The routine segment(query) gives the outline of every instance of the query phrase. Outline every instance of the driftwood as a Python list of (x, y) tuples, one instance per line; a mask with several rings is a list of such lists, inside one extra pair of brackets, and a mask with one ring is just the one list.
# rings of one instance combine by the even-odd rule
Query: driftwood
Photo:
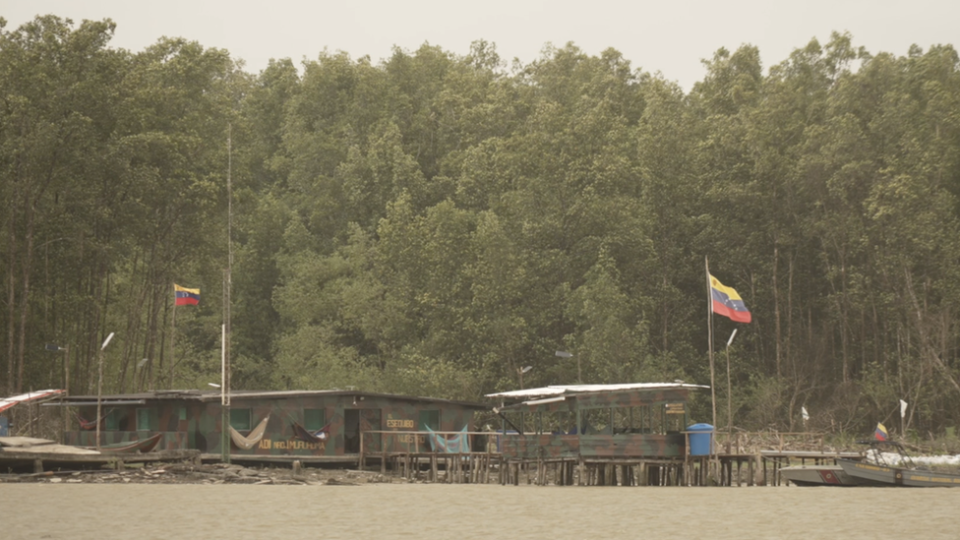
[(398, 478), (374, 472), (340, 469), (310, 468), (302, 467), (296, 472), (291, 468), (249, 468), (234, 464), (213, 463), (209, 464), (166, 463), (150, 465), (128, 464), (130, 468), (121, 470), (107, 469), (60, 470), (26, 474), (0, 474), (0, 483), (29, 483), (33, 482), (70, 483), (176, 484), (234, 484), (257, 485), (321, 486), (356, 486), (364, 484), (403, 481)]

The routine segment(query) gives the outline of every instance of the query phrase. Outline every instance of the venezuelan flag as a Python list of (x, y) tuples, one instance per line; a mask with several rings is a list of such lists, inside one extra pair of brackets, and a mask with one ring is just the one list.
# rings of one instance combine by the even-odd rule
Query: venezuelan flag
[(875, 432), (875, 438), (880, 441), (886, 441), (888, 438), (888, 433), (886, 427), (882, 423), (878, 423)]
[(199, 303), (200, 295), (200, 289), (191, 289), (182, 287), (174, 283), (175, 293), (175, 305), (179, 306), (182, 305), (196, 305)]
[(752, 319), (750, 311), (748, 310), (740, 296), (735, 289), (725, 286), (717, 279), (710, 274), (710, 279), (712, 303), (712, 309), (714, 313), (727, 317), (736, 322), (750, 323)]

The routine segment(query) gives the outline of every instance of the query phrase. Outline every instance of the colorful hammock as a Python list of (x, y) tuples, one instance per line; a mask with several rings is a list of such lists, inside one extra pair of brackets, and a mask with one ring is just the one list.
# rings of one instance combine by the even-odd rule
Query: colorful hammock
[(445, 435), (436, 433), (429, 427), (425, 425), (432, 450), (436, 452), (453, 453), (470, 453), (469, 440), (467, 432), (467, 426), (464, 426), (460, 433), (456, 435)]
[(298, 423), (296, 422), (292, 422), (292, 426), (294, 433), (294, 438), (302, 441), (311, 443), (326, 440), (328, 436), (330, 424), (329, 423), (319, 430), (313, 431), (308, 430)]
[(86, 430), (92, 430), (96, 428), (99, 422), (105, 420), (114, 409), (110, 409), (101, 416), (99, 420), (95, 420), (89, 421), (85, 419), (77, 413), (74, 414), (79, 423), (81, 429)]

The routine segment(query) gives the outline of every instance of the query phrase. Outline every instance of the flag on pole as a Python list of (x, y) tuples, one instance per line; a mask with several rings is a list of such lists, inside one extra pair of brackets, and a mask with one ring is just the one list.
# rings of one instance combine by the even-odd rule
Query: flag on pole
[(725, 286), (717, 279), (710, 274), (710, 281), (712, 304), (712, 311), (720, 315), (725, 316), (736, 322), (750, 323), (752, 319), (750, 311), (748, 310), (740, 296), (735, 289)]
[(901, 418), (905, 418), (905, 414), (907, 409), (908, 403), (901, 399), (900, 402), (900, 408)]
[(184, 305), (196, 305), (199, 303), (200, 295), (200, 289), (191, 289), (182, 287), (174, 283), (175, 291), (175, 305), (179, 306)]
[(886, 428), (884, 427), (882, 423), (878, 423), (875, 432), (875, 436), (876, 440), (882, 441), (886, 441), (888, 437), (888, 433)]

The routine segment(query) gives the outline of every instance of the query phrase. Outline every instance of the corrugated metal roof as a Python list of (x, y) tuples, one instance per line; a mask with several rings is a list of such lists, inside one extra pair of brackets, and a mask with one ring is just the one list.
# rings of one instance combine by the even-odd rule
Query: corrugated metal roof
[(5, 398), (0, 398), (0, 411), (3, 411), (19, 403), (33, 401), (51, 397), (62, 394), (66, 391), (59, 389), (50, 389), (48, 390), (36, 391)]
[(673, 382), (675, 383), (640, 383), (604, 384), (557, 385), (489, 394), (485, 397), (492, 398), (523, 399), (570, 394), (621, 391), (628, 390), (647, 390), (678, 389), (682, 388), (689, 389), (702, 389), (709, 388), (709, 386)]

